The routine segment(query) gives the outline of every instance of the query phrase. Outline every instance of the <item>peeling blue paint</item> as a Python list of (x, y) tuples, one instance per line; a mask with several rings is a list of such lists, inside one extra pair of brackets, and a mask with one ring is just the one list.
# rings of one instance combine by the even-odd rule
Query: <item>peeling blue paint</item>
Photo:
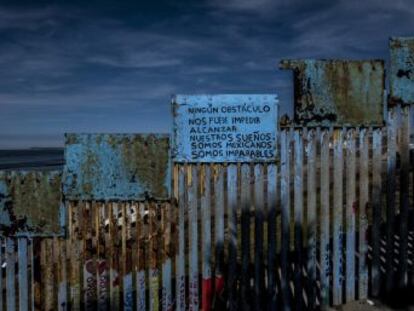
[(58, 236), (64, 234), (64, 211), (61, 198), (61, 171), (55, 171), (41, 172), (39, 171), (9, 171), (5, 172), (0, 172), (0, 234), (4, 236)]
[(390, 86), (391, 104), (396, 104), (400, 103), (405, 104), (414, 104), (414, 37), (397, 38), (395, 37), (390, 39), (390, 58), (391, 62), (390, 71)]
[(384, 72), (384, 62), (380, 60), (356, 61), (328, 60), (286, 60), (281, 62), (281, 68), (294, 70), (294, 121), (297, 125), (306, 126), (383, 126), (383, 111), (385, 77)]
[(170, 197), (170, 179), (169, 136), (162, 134), (66, 134), (64, 179), (63, 184), (64, 199), (71, 200), (140, 200), (151, 199), (164, 200)]
[(220, 162), (272, 162), (276, 160), (276, 139), (278, 124), (278, 100), (275, 94), (259, 95), (232, 95), (179, 95), (173, 98), (174, 127), (173, 132), (174, 143), (173, 148), (173, 157), (175, 162), (201, 162), (205, 163)]

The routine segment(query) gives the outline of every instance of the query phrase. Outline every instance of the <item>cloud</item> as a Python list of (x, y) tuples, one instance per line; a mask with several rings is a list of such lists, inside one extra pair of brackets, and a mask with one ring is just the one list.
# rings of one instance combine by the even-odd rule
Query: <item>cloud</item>
[(29, 10), (25, 10), (9, 8), (2, 6), (0, 9), (0, 31), (9, 30), (14, 30), (35, 31), (45, 27), (52, 27), (56, 25), (58, 20), (57, 17), (58, 12), (54, 7), (33, 8)]
[(350, 0), (330, 1), (231, 0), (225, 1), (212, 0), (201, 6), (198, 1), (183, 5), (175, 4), (174, 8), (163, 7), (166, 11), (153, 7), (148, 12), (143, 9), (113, 10), (105, 5), (82, 7), (56, 5), (34, 8), (0, 7), (0, 116), (0, 133), (60, 133), (64, 131), (115, 131), (168, 130), (170, 119), (170, 96), (175, 93), (260, 93), (279, 92), (283, 112), (292, 110), (292, 87), (291, 72), (276, 69), (278, 62), (284, 58), (382, 58), (387, 56), (387, 38), (391, 35), (409, 34), (414, 26), (414, 8), (408, 0), (383, 1), (367, 0), (363, 2)]
[(115, 67), (126, 68), (151, 68), (166, 67), (180, 65), (182, 62), (178, 59), (171, 59), (167, 58), (163, 55), (158, 55), (155, 53), (146, 52), (144, 53), (129, 54), (121, 57), (95, 56), (90, 57), (87, 61), (91, 63)]
[(214, 0), (209, 4), (215, 7), (225, 10), (234, 11), (250, 11), (259, 12), (265, 10), (269, 8), (274, 8), (277, 4), (277, 2), (273, 0), (254, 0), (256, 1), (248, 0), (232, 0), (224, 1)]

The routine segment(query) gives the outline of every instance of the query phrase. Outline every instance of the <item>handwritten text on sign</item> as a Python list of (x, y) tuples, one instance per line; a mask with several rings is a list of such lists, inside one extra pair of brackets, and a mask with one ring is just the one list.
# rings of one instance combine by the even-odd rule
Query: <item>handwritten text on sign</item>
[(214, 96), (176, 96), (174, 103), (174, 153), (175, 161), (180, 162), (269, 162), (276, 160), (276, 137), (278, 108), (276, 95), (216, 95)]

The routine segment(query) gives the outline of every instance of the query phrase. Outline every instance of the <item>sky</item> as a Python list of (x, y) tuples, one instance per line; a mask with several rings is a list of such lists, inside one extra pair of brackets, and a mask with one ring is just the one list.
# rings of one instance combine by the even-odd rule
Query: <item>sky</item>
[(388, 59), (388, 40), (390, 36), (414, 36), (414, 3), (410, 0), (233, 0), (139, 1), (135, 0), (115, 1), (104, 0), (74, 1), (14, 1), (0, 0), (0, 149), (63, 146), (63, 133), (68, 132), (169, 132), (172, 124), (170, 101), (173, 94), (276, 93), (280, 97), (281, 113), (292, 113), (293, 73), (277, 68), (281, 59), (292, 58)]

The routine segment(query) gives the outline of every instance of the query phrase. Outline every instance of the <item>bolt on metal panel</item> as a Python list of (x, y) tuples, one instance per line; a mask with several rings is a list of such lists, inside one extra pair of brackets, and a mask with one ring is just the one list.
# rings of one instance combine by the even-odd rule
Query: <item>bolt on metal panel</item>
[(390, 58), (391, 62), (390, 69), (390, 104), (414, 104), (414, 37), (409, 37), (399, 38), (395, 37), (390, 39)]
[(330, 60), (283, 60), (280, 65), (282, 69), (293, 69), (294, 77), (294, 120), (296, 124), (306, 126), (383, 126), (384, 80), (384, 62), (380, 60), (356, 61)]
[(144, 200), (148, 199), (165, 200), (170, 197), (170, 171), (169, 148), (169, 136), (164, 134), (65, 134), (65, 162), (63, 185), (64, 196), (66, 200)]
[(55, 236), (63, 234), (64, 218), (64, 214), (61, 197), (61, 171), (55, 171), (41, 172), (39, 171), (5, 171), (0, 173), (0, 234), (4, 236)]

